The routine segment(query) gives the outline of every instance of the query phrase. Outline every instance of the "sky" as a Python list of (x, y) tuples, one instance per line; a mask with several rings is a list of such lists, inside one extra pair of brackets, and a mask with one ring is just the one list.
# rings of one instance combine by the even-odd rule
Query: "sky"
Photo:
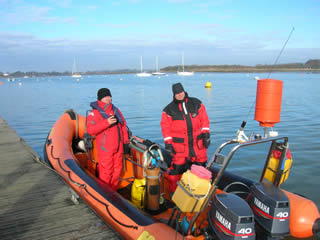
[(75, 59), (78, 72), (126, 69), (140, 69), (140, 56), (143, 56), (143, 69), (155, 69), (157, 56), (160, 68), (175, 65), (181, 65), (183, 52), (185, 65), (195, 64), (200, 65), (241, 65), (274, 64), (282, 49), (283, 50), (277, 63), (304, 63), (311, 59), (320, 59), (320, 33), (319, 29), (320, 17), (320, 0), (0, 0), (0, 72), (31, 71), (45, 72), (50, 71), (71, 71)]

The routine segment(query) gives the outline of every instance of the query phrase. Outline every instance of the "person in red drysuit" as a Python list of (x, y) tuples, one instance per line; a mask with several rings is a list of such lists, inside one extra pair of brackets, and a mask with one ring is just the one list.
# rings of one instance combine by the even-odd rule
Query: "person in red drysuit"
[(101, 180), (116, 190), (121, 172), (122, 168), (122, 162), (124, 150), (127, 152), (129, 143), (128, 132), (125, 119), (119, 109), (112, 104), (112, 96), (110, 90), (107, 88), (100, 88), (97, 93), (97, 101), (91, 103), (90, 105), (93, 110), (87, 115), (87, 133), (96, 137), (96, 142), (98, 161), (98, 175)]
[(210, 136), (209, 119), (205, 107), (199, 99), (190, 97), (188, 95), (185, 91), (181, 83), (172, 84), (173, 97), (173, 101), (163, 109), (161, 121), (160, 123), (165, 144), (165, 149), (172, 157), (172, 162), (168, 172), (167, 178), (169, 183), (169, 192), (174, 192), (177, 186), (177, 181), (179, 181), (183, 172), (190, 168), (191, 164), (196, 164), (205, 166), (207, 159), (207, 149), (210, 144)]

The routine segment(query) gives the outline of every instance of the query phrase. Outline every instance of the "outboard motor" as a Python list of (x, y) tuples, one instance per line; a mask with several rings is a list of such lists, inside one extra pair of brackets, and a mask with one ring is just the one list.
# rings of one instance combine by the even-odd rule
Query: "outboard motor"
[(256, 183), (251, 186), (250, 191), (247, 200), (254, 213), (255, 219), (257, 224), (256, 227), (256, 231), (258, 239), (274, 239), (272, 240), (280, 239), (289, 234), (289, 226), (290, 210), (288, 197), (277, 187), (271, 184), (272, 183), (263, 182), (261, 183)]
[(222, 193), (215, 195), (211, 208), (208, 213), (209, 230), (208, 230), (210, 235), (213, 235), (214, 239), (233, 240), (255, 240), (255, 228), (254, 215), (250, 207), (246, 201), (236, 195), (229, 193)]

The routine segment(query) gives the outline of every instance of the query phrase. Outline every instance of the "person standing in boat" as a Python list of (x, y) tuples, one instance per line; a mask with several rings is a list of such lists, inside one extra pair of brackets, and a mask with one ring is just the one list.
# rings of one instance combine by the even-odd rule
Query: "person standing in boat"
[(87, 117), (87, 132), (91, 135), (95, 136), (96, 142), (98, 161), (98, 175), (101, 180), (116, 190), (121, 172), (122, 168), (122, 162), (124, 149), (127, 153), (129, 141), (128, 132), (125, 119), (120, 111), (116, 106), (112, 104), (112, 96), (110, 90), (107, 88), (100, 88), (97, 93), (97, 101), (91, 103), (92, 110)]
[(188, 96), (187, 92), (185, 92), (181, 83), (172, 84), (173, 97), (173, 101), (166, 106), (163, 110), (160, 124), (165, 144), (165, 149), (172, 157), (172, 162), (168, 172), (169, 192), (174, 192), (177, 186), (177, 181), (179, 181), (182, 174), (194, 164), (205, 166), (207, 159), (207, 149), (210, 144), (210, 136), (209, 119), (205, 107), (199, 99)]

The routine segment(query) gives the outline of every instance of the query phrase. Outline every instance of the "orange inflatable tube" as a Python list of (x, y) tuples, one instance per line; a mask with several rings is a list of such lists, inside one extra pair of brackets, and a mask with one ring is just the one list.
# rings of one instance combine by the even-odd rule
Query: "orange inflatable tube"
[(290, 204), (290, 235), (297, 238), (306, 238), (312, 236), (320, 231), (320, 215), (317, 206), (310, 200), (293, 193), (286, 191), (282, 189), (288, 197)]

